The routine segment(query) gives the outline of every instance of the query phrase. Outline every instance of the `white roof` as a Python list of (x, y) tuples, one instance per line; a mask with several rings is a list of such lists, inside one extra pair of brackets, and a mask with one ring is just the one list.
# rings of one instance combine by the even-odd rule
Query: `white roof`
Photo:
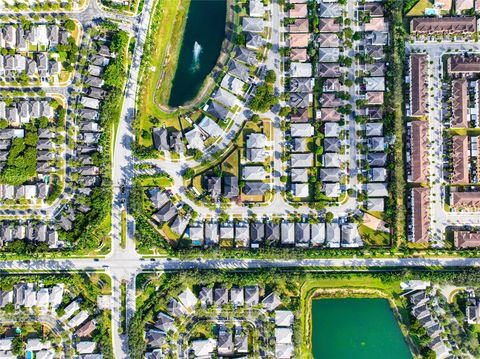
[(222, 129), (216, 122), (209, 118), (209, 117), (205, 116), (198, 125), (208, 136), (213, 137), (221, 137), (224, 132)]
[(202, 340), (196, 340), (191, 342), (191, 348), (194, 353), (196, 357), (208, 356), (213, 352), (217, 345), (217, 341), (215, 339), (209, 338), (210, 339)]
[(291, 136), (294, 137), (310, 137), (314, 135), (314, 128), (311, 124), (307, 123), (293, 123), (291, 126)]
[(0, 350), (4, 351), (11, 350), (12, 346), (12, 338), (3, 338), (5, 339), (0, 339)]
[(288, 327), (292, 325), (294, 321), (294, 316), (292, 311), (286, 310), (279, 310), (275, 311), (275, 325), (278, 327)]
[(89, 315), (85, 310), (83, 310), (80, 312), (69, 321), (68, 325), (70, 328), (74, 328), (78, 326), (88, 319)]
[(202, 138), (201, 133), (198, 127), (196, 127), (189, 131), (189, 132), (185, 133), (185, 137), (188, 143), (190, 148), (194, 149), (203, 150), (205, 147), (204, 142)]
[(79, 305), (77, 301), (74, 301), (68, 305), (64, 310), (65, 314), (60, 318), (63, 320), (65, 320), (71, 317), (76, 311), (80, 309)]
[(64, 285), (65, 284), (61, 283), (56, 285), (50, 289), (50, 300), (51, 306), (55, 308), (59, 306), (62, 302), (64, 289)]
[(290, 69), (291, 77), (312, 77), (313, 72), (311, 63), (293, 62), (292, 62), (290, 66)]
[(338, 136), (340, 132), (340, 127), (338, 123), (332, 122), (326, 122), (324, 126), (324, 131), (325, 137), (338, 137)]
[(221, 87), (228, 90), (233, 93), (241, 95), (243, 92), (243, 87), (246, 83), (237, 78), (230, 75), (231, 74), (226, 74), (221, 83)]
[(195, 295), (193, 293), (190, 288), (186, 288), (178, 297), (178, 298), (183, 305), (188, 309), (193, 309), (197, 303), (197, 299)]
[(267, 173), (264, 167), (262, 166), (244, 166), (242, 172), (242, 178), (245, 180), (264, 180), (266, 177)]
[(292, 340), (293, 332), (291, 328), (277, 328), (279, 327), (275, 328), (275, 333), (276, 343), (279, 344), (291, 344)]
[(293, 244), (295, 241), (295, 236), (294, 223), (292, 222), (282, 222), (281, 225), (281, 243), (284, 244)]
[(96, 347), (96, 343), (93, 341), (81, 341), (76, 344), (76, 349), (78, 353), (83, 354), (88, 354), (92, 353), (95, 349)]
[(309, 187), (308, 183), (293, 183), (292, 186), (292, 191), (294, 196), (297, 197), (308, 197), (309, 195)]
[(336, 198), (340, 196), (341, 192), (341, 187), (339, 183), (324, 183), (324, 192), (327, 197)]

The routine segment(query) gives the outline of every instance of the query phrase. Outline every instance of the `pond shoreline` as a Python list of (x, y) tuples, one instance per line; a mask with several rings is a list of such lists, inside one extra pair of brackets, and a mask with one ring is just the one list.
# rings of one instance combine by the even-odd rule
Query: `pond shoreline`
[(306, 341), (309, 352), (307, 356), (302, 356), (302, 358), (313, 358), (312, 331), (313, 324), (312, 305), (313, 300), (320, 299), (327, 299), (360, 298), (384, 299), (388, 300), (389, 305), (402, 334), (404, 340), (413, 358), (417, 358), (418, 351), (408, 334), (408, 330), (405, 324), (402, 320), (399, 310), (393, 298), (386, 292), (378, 289), (356, 288), (350, 288), (346, 289), (338, 288), (331, 288), (327, 289), (321, 288), (313, 288), (308, 292), (306, 293), (304, 306), (302, 309), (304, 316), (305, 324), (304, 322), (303, 334)]
[[(222, 71), (227, 62), (230, 57), (230, 53), (233, 47), (231, 40), (233, 35), (234, 17), (233, 0), (226, 0), (226, 17), (224, 35), (224, 39), (221, 45), (220, 53), (213, 68), (202, 83), (194, 98), (182, 105), (178, 106), (169, 106), (171, 91), (173, 83), (170, 84), (168, 98), (164, 99), (165, 101), (160, 102), (156, 93), (163, 87), (162, 82), (165, 77), (165, 69), (163, 69), (155, 91), (154, 101), (160, 110), (166, 113), (172, 114), (180, 110), (182, 112), (194, 109), (207, 100), (211, 92), (216, 84), (215, 80)], [(180, 56), (185, 34), (184, 34), (188, 18), (188, 14), (190, 10), (191, 0), (189, 6), (184, 22), (183, 27), (182, 39), (177, 46), (177, 59), (175, 68), (173, 72), (172, 83), (178, 68), (178, 59)]]

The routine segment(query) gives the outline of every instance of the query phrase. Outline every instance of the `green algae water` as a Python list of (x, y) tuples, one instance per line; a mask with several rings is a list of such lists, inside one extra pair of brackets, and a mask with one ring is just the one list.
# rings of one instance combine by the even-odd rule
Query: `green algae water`
[(197, 94), (201, 86), (208, 75), (214, 67), (220, 54), (222, 44), (225, 37), (226, 13), (227, 5), (226, 0), (191, 0), (189, 7), (183, 41), (179, 56), (177, 67), (173, 81), (168, 106), (175, 107), (180, 106), (193, 99)]
[(312, 350), (314, 359), (411, 359), (412, 357), (396, 319), (389, 304), (388, 300), (380, 298), (330, 298), (328, 299), (316, 299), (312, 301)]

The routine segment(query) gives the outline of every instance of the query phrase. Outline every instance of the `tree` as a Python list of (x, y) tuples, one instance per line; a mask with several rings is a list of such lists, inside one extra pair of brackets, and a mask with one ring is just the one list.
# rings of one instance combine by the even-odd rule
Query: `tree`
[(333, 220), (334, 216), (332, 212), (327, 212), (325, 215), (325, 219), (326, 223), (331, 223)]
[(275, 83), (276, 79), (276, 74), (274, 70), (269, 70), (266, 72), (265, 81), (270, 84), (271, 84)]
[(73, 20), (70, 19), (66, 21), (64, 27), (65, 25), (65, 29), (70, 32), (73, 32), (75, 29), (76, 28), (75, 23)]
[(291, 108), (289, 106), (285, 106), (284, 108), (283, 106), (279, 112), (279, 116), (283, 117), (287, 117), (291, 112)]
[(253, 111), (260, 112), (265, 112), (269, 110), (272, 106), (278, 103), (278, 98), (273, 94), (273, 90), (266, 84), (262, 84), (257, 87), (254, 97), (250, 101), (249, 106)]

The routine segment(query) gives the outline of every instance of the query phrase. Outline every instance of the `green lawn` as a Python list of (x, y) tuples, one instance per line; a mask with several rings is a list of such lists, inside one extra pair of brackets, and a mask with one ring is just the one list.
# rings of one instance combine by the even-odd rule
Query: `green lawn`
[(433, 4), (428, 0), (419, 0), (406, 15), (410, 17), (417, 16), (424, 16), (426, 7), (427, 8), (433, 8)]
[(376, 231), (364, 225), (359, 225), (359, 232), (365, 244), (369, 246), (388, 246), (390, 243), (390, 235), (388, 232)]

